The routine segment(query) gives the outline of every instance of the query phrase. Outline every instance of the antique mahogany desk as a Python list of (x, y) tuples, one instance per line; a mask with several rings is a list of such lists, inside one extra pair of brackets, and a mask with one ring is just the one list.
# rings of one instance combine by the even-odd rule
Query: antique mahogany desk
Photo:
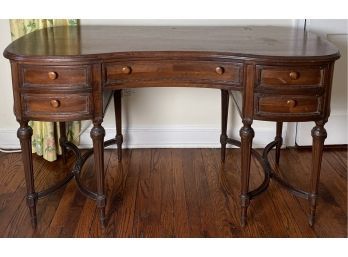
[[(324, 126), (328, 119), (330, 111), (330, 95), (335, 60), (339, 59), (339, 51), (330, 42), (313, 34), (291, 28), (273, 27), (139, 27), (84, 26), (80, 27), (59, 27), (39, 30), (20, 38), (9, 45), (3, 55), (11, 61), (15, 117), (19, 121), (18, 137), (21, 144), (27, 190), (26, 200), (30, 211), (33, 226), (36, 226), (36, 203), (38, 199), (57, 189), (74, 177), (82, 193), (95, 200), (100, 213), (100, 221), (104, 225), (106, 198), (104, 187), (104, 171), (103, 152), (104, 146), (114, 143), (118, 146), (119, 160), (121, 160), (121, 90), (127, 88), (150, 87), (200, 87), (221, 89), (222, 110), (221, 157), (224, 162), (226, 144), (230, 143), (241, 147), (241, 185), (240, 198), (242, 226), (246, 224), (247, 210), (250, 200), (267, 189), (270, 179), (277, 181), (292, 193), (309, 201), (309, 224), (313, 225), (315, 213), (323, 146), (324, 141), (327, 135)], [(93, 141), (93, 150), (82, 156), (74, 145), (66, 141), (65, 135), (59, 140), (64, 149), (72, 150), (78, 157), (72, 172), (65, 180), (42, 192), (36, 192), (34, 185), (31, 143), (32, 130), (28, 125), (28, 120), (51, 121), (60, 121), (63, 132), (65, 127), (63, 122), (88, 119), (93, 120), (93, 127), (90, 134)], [(313, 142), (313, 154), (312, 169), (308, 192), (297, 189), (285, 181), (273, 171), (267, 156), (272, 147), (276, 147), (276, 166), (279, 161), (279, 150), (282, 143), (282, 122), (315, 121), (312, 132)], [(254, 135), (252, 127), (253, 120), (277, 121), (277, 130), (275, 140), (269, 144), (261, 156), (251, 148)], [(104, 143), (105, 130), (102, 126), (105, 102), (103, 95), (107, 92), (114, 92), (117, 135), (114, 139)], [(231, 92), (240, 112), (243, 124), (240, 130), (241, 141), (230, 139), (226, 134), (229, 92)], [(84, 161), (94, 153), (94, 170), (96, 174), (97, 192), (90, 192), (81, 183), (78, 176)], [(265, 176), (263, 183), (255, 190), (249, 191), (249, 180), (251, 153), (264, 166)]]

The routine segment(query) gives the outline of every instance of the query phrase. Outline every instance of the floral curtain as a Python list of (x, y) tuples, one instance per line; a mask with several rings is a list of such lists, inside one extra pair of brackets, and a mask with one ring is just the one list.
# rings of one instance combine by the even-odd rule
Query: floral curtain
[[(29, 124), (33, 129), (32, 146), (32, 152), (37, 154), (49, 161), (55, 161), (57, 158), (57, 154), (61, 154), (62, 151), (59, 145), (59, 138), (60, 134), (58, 122), (48, 122), (30, 121)], [(56, 26), (78, 26), (80, 22), (76, 19), (10, 19), (10, 25), (12, 41), (24, 35), (39, 29)], [(80, 122), (67, 122), (67, 139), (75, 144), (79, 144), (79, 137), (81, 126)]]

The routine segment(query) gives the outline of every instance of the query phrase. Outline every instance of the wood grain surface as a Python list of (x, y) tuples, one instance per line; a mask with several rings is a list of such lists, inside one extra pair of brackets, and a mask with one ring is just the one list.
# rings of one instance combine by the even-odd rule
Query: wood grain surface
[(80, 57), (85, 59), (92, 57), (109, 58), (113, 57), (111, 53), (137, 57), (145, 54), (156, 58), (156, 52), (162, 54), (166, 51), (169, 57), (170, 51), (174, 56), (177, 51), (182, 58), (185, 52), (191, 56), (195, 53), (199, 54), (205, 51), (205, 57), (211, 52), (211, 58), (215, 55), (240, 56), (245, 58), (250, 57), (278, 57), (288, 58), (301, 57), (301, 61), (308, 56), (312, 60), (317, 57), (327, 59), (331, 57), (335, 59), (339, 56), (338, 49), (332, 44), (313, 33), (305, 32), (301, 29), (297, 29), (286, 27), (249, 27), (198, 27), (170, 27), (98, 26), (83, 26), (79, 27), (59, 27), (42, 29), (26, 35), (15, 41), (5, 50), (4, 54), (7, 58), (20, 60), (22, 56), (28, 59), (29, 57), (38, 58), (42, 57), (61, 58), (67, 60), (71, 57)]

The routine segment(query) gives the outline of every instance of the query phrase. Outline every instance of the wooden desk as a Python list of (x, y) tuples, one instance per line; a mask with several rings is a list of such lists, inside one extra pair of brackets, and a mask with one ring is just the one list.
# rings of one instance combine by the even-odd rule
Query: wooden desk
[[(84, 194), (96, 200), (100, 213), (100, 220), (104, 225), (106, 199), (104, 185), (103, 146), (117, 142), (121, 161), (121, 90), (125, 88), (152, 87), (205, 87), (221, 89), (222, 103), (222, 131), (220, 140), (222, 148), (222, 161), (224, 161), (226, 143), (231, 143), (241, 147), (241, 224), (246, 225), (247, 210), (250, 200), (267, 189), (271, 177), (296, 195), (308, 199), (310, 208), (309, 223), (313, 225), (315, 212), (323, 144), (327, 135), (324, 126), (328, 119), (330, 111), (330, 97), (334, 63), (339, 57), (339, 51), (330, 42), (311, 33), (289, 28), (273, 27), (131, 27), (92, 26), (88, 27), (61, 27), (38, 30), (15, 41), (6, 48), (4, 56), (11, 61), (15, 115), (20, 125), (18, 135), (23, 152), (23, 159), (27, 190), (27, 203), (30, 210), (33, 226), (36, 226), (36, 200), (55, 190), (75, 176), (79, 187)], [(63, 137), (60, 141), (63, 146), (74, 151), (78, 159), (71, 176), (45, 192), (36, 192), (34, 185), (31, 146), (32, 129), (28, 126), (28, 120), (56, 121), (70, 121), (92, 119), (94, 124), (90, 134), (93, 140), (94, 168), (97, 178), (97, 192), (90, 192), (83, 187), (78, 178), (79, 171), (88, 155), (80, 156), (77, 148), (72, 145)], [(279, 163), (279, 150), (282, 143), (281, 133), (282, 122), (316, 121), (312, 131), (313, 143), (313, 160), (312, 173), (308, 192), (298, 190), (281, 179), (272, 169), (267, 157), (269, 150), (276, 146), (276, 163)], [(258, 155), (252, 148), (252, 141), (254, 134), (252, 127), (253, 120), (277, 121), (277, 134), (275, 140), (266, 147), (263, 155)], [(114, 140), (104, 143), (103, 112), (103, 94), (108, 91), (114, 91), (117, 134)], [(226, 134), (229, 91), (235, 92), (234, 98), (239, 106), (243, 126), (240, 131), (241, 142), (228, 138)], [(265, 169), (265, 181), (255, 190), (249, 192), (250, 158), (253, 152)]]

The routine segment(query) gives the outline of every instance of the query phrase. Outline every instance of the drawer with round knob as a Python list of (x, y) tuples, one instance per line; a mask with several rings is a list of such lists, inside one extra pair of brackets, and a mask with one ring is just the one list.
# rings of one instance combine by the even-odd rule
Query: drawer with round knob
[(306, 67), (276, 66), (257, 66), (257, 77), (256, 82), (258, 87), (271, 88), (288, 90), (301, 88), (318, 87), (322, 86), (323, 81), (324, 77), (324, 68), (319, 66), (310, 67)]
[(295, 117), (312, 117), (320, 115), (322, 111), (322, 97), (314, 96), (303, 96), (281, 95), (255, 95), (255, 114), (257, 118), (263, 118), (268, 117), (272, 119), (278, 116)]
[(37, 86), (50, 86), (54, 85), (72, 87), (79, 87), (77, 86), (86, 87), (90, 84), (88, 82), (89, 72), (89, 68), (86, 66), (27, 66), (22, 66), (22, 84), (24, 87)]
[(36, 120), (64, 120), (64, 121), (88, 118), (90, 118), (92, 111), (92, 98), (91, 94), (86, 93), (72, 94), (33, 94), (27, 93), (22, 96), (22, 101), (23, 105), (22, 107), (25, 117)]
[(213, 85), (219, 84), (234, 85), (238, 86), (241, 84), (243, 68), (241, 63), (194, 61), (163, 61), (159, 62), (141, 61), (135, 61), (126, 63), (118, 62), (108, 63), (104, 66), (105, 76), (105, 82), (106, 86), (118, 85), (139, 86), (146, 84), (154, 86), (158, 84), (162, 86), (184, 86), (191, 82), (191, 86), (195, 84), (209, 84)]

